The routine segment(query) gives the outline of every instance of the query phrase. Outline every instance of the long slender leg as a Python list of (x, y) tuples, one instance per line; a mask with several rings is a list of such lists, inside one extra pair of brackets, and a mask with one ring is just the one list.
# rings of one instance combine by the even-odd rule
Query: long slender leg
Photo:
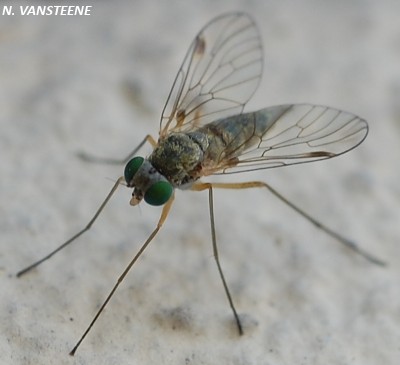
[[(118, 187), (124, 179), (123, 177), (120, 177), (115, 183), (113, 187), (110, 192), (86, 227), (77, 233), (53, 251), (41, 259), (22, 270), (17, 273), (16, 276), (19, 277), (23, 275), (39, 265), (43, 262), (47, 260), (59, 251), (71, 243), (84, 233), (91, 228), (92, 225), (96, 220), (105, 206), (108, 202)], [(100, 158), (93, 156), (87, 154), (83, 152), (79, 152), (78, 156), (84, 160), (90, 162), (113, 164), (122, 164), (126, 162), (141, 149), (146, 142), (148, 142), (154, 147), (158, 144), (151, 135), (147, 135), (138, 146), (123, 159), (122, 160), (114, 159)]]
[(25, 274), (45, 261), (74, 241), (84, 233), (89, 230), (100, 214), (109, 201), (116, 190), (124, 179), (123, 177), (120, 177), (115, 183), (111, 190), (103, 202), (98, 209), (93, 217), (86, 226), (85, 228), (84, 228), (46, 256), (30, 265), (16, 274), (17, 278)]
[(143, 146), (146, 142), (150, 143), (151, 144), (153, 148), (157, 146), (157, 142), (156, 141), (151, 135), (147, 135), (139, 145), (133, 150), (124, 158), (122, 159), (106, 158), (93, 156), (84, 152), (79, 152), (77, 153), (78, 157), (87, 162), (95, 163), (114, 164), (126, 164)]
[(239, 333), (239, 335), (243, 335), (243, 328), (233, 302), (228, 286), (223, 273), (219, 258), (216, 235), (215, 226), (214, 214), (213, 201), (213, 184), (208, 183), (197, 184), (192, 187), (192, 191), (193, 190), (199, 191), (208, 189), (209, 193), (209, 207), (211, 228), (211, 232), (213, 248), (213, 253), (217, 266), (220, 277), (222, 281), (225, 292), (231, 308), (236, 322)]
[(269, 185), (260, 181), (250, 181), (252, 182), (234, 183), (196, 183), (190, 188), (194, 191), (198, 191), (209, 190), (209, 202), (210, 216), (213, 250), (218, 269), (230, 306), (233, 312), (240, 336), (243, 334), (242, 326), (231, 296), (220, 264), (217, 246), (214, 217), (213, 204), (213, 188), (228, 189), (242, 189), (257, 188), (261, 187), (266, 188), (282, 201), (312, 223), (318, 228), (322, 230), (332, 237), (336, 239), (341, 243), (374, 264), (385, 267), (386, 263), (376, 258), (356, 245), (354, 242), (333, 231), (303, 211), (298, 207), (289, 201)]
[(119, 286), (134, 264), (144, 251), (156, 235), (162, 226), (165, 221), (167, 217), (173, 202), (175, 196), (172, 196), (169, 200), (164, 206), (159, 220), (157, 226), (144, 243), (120, 276), (111, 291), (93, 319), (83, 334), (80, 339), (74, 347), (69, 354), (73, 356), (80, 345), (93, 326), (104, 309)]
[(317, 227), (341, 243), (348, 248), (352, 250), (366, 259), (372, 263), (380, 266), (384, 266), (387, 264), (385, 262), (375, 257), (361, 248), (354, 242), (350, 240), (336, 232), (332, 230), (311, 216), (289, 201), (273, 188), (269, 185), (264, 182), (258, 181), (250, 181), (252, 182), (236, 183), (214, 183), (211, 185), (215, 188), (230, 189), (242, 189), (262, 187), (266, 188), (278, 198), (301, 215), (308, 220)]

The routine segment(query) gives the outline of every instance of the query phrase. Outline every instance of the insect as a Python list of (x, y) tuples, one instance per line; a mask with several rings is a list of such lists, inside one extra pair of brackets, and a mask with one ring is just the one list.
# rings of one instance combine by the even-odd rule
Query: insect
[[(161, 228), (167, 217), (173, 203), (175, 189), (199, 191), (208, 190), (210, 220), (213, 252), (221, 280), (240, 335), (243, 329), (219, 261), (214, 219), (213, 200), (214, 189), (238, 189), (265, 188), (316, 226), (368, 260), (380, 266), (384, 263), (363, 250), (353, 242), (333, 231), (290, 202), (269, 185), (260, 181), (215, 183), (200, 181), (202, 177), (232, 174), (286, 166), (328, 159), (352, 150), (364, 140), (368, 133), (368, 125), (366, 121), (352, 114), (324, 106), (301, 104), (290, 104), (269, 107), (255, 112), (243, 113), (244, 107), (257, 88), (261, 78), (263, 66), (263, 55), (260, 34), (252, 18), (244, 13), (236, 12), (224, 14), (210, 21), (197, 35), (191, 44), (176, 77), (161, 116), (158, 140), (148, 135), (124, 160), (102, 159), (82, 155), (86, 160), (113, 163), (126, 163), (124, 175), (117, 179), (111, 190), (93, 217), (85, 227), (48, 255), (19, 272), (16, 276), (21, 276), (48, 259), (89, 230), (120, 185), (125, 185), (133, 190), (130, 204), (135, 206), (143, 200), (150, 205), (163, 206), (158, 224), (125, 269), (82, 336), (70, 353), (74, 354), (129, 271)], [(136, 155), (146, 142), (153, 146), (153, 152), (145, 158)]]

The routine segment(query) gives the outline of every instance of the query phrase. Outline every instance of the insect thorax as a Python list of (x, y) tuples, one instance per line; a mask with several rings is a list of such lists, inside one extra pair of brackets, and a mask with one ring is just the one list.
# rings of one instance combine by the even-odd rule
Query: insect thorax
[(206, 140), (199, 139), (189, 134), (181, 133), (173, 133), (166, 138), (159, 141), (159, 144), (148, 158), (153, 167), (169, 180), (174, 187), (180, 187), (191, 183), (199, 178), (207, 142)]

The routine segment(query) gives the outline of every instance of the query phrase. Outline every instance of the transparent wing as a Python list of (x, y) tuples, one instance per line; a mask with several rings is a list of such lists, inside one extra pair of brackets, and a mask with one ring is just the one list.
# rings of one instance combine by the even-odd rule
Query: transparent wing
[(213, 174), (225, 174), (272, 168), (316, 161), (335, 157), (351, 150), (360, 144), (366, 137), (368, 133), (368, 125), (366, 121), (353, 114), (324, 106), (299, 104), (297, 105), (284, 105), (270, 107), (253, 113), (243, 114), (246, 124), (253, 123), (250, 127), (251, 132), (243, 138), (240, 131), (230, 137), (231, 143), (236, 145), (228, 155), (221, 154), (218, 165), (213, 167), (214, 172), (208, 171)]
[(217, 119), (240, 113), (257, 88), (261, 77), (263, 64), (262, 48), (258, 29), (250, 16), (243, 13), (228, 13), (212, 20), (200, 31), (192, 43), (179, 70), (163, 110), (160, 123), (160, 139), (171, 131), (188, 131)]

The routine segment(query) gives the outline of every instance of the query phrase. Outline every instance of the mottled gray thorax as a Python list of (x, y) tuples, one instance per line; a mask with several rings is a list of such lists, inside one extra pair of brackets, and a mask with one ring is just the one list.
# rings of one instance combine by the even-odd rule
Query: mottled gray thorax
[(167, 138), (160, 140), (158, 145), (149, 157), (149, 160), (153, 167), (169, 180), (174, 187), (181, 187), (187, 184), (188, 186), (199, 178), (205, 151), (209, 145), (206, 136), (194, 132), (192, 133), (173, 133), (167, 136)]

